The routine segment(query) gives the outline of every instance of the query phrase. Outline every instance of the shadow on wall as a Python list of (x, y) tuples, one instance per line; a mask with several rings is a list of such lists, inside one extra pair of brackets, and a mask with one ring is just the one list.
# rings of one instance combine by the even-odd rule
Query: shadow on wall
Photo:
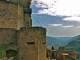
[(14, 60), (17, 60), (17, 56), (18, 52), (14, 50), (10, 50), (12, 49), (6, 51), (7, 60), (8, 59), (12, 60), (10, 59)]

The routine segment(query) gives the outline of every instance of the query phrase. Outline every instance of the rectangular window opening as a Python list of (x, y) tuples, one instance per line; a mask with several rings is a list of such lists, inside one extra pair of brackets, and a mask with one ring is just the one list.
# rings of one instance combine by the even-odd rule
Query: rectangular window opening
[(34, 45), (36, 43), (34, 42), (27, 42), (28, 45)]

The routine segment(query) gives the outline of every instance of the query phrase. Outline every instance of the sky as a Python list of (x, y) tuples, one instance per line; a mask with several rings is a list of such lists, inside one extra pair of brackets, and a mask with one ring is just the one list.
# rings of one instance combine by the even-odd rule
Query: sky
[(48, 36), (57, 37), (72, 37), (78, 35), (80, 35), (80, 0), (32, 0), (30, 8), (31, 6), (32, 10), (32, 16), (31, 14), (32, 21), (32, 25), (35, 26), (41, 26), (47, 29), (46, 35)]

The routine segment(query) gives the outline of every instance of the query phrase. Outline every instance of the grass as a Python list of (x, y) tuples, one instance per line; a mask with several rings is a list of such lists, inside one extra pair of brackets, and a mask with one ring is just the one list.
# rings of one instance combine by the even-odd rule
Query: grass
[(5, 48), (4, 47), (0, 47), (0, 58), (4, 58), (6, 55)]

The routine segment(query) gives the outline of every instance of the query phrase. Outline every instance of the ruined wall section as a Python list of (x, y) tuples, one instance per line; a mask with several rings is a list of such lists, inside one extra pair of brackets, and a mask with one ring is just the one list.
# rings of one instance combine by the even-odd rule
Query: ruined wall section
[(23, 60), (21, 59), (26, 60), (38, 60), (38, 55), (37, 50), (38, 48), (37, 47), (38, 43), (37, 45), (38, 40), (37, 42), (37, 36), (38, 32), (34, 29), (30, 28), (21, 28), (20, 31), (18, 40), (19, 52), (19, 57), (20, 59), (18, 60)]
[[(21, 19), (18, 19), (18, 17), (23, 17), (23, 13), (21, 13), (21, 16), (19, 16), (19, 12), (23, 12), (22, 9), (20, 9), (21, 8), (21, 6), (18, 6), (18, 4), (10, 3), (10, 2), (6, 2), (6, 1), (0, 1), (0, 28), (15, 28), (16, 30), (19, 30), (18, 24), (21, 26), (23, 22), (22, 22), (22, 18)], [(20, 22), (18, 23), (19, 20), (20, 20)], [(21, 21), (22, 23), (20, 23)], [(18, 9), (19, 8), (19, 9)], [(20, 24), (21, 24), (21, 25)]]
[[(46, 41), (44, 37), (45, 37), (45, 34), (44, 34), (45, 32), (44, 32), (44, 28), (41, 28), (41, 27), (29, 27), (29, 28), (22, 28), (20, 30), (19, 38), (18, 38), (18, 46), (19, 46), (19, 57), (20, 59), (19, 60), (22, 60), (22, 59), (25, 60), (26, 59), (26, 60), (39, 60), (40, 59), (44, 60), (46, 56), (46, 45), (45, 42)], [(41, 34), (42, 36), (40, 37)], [(42, 36), (44, 36), (43, 38)], [(43, 32), (42, 31), (43, 30)], [(39, 44), (41, 44), (39, 45)], [(41, 55), (43, 55), (41, 56)], [(44, 33), (43, 32), (44, 32)]]
[(16, 42), (17, 34), (15, 29), (9, 29), (5, 28), (7, 29), (1, 28), (0, 29), (0, 44), (5, 44), (3, 45), (13, 43), (15, 44)]
[(13, 49), (14, 50), (18, 48), (16, 48), (17, 44), (17, 31), (14, 29), (9, 29), (5, 28), (7, 29), (1, 28), (0, 29), (0, 46), (3, 46), (7, 49), (5, 50)]
[(39, 32), (38, 39), (38, 60), (46, 60), (46, 29), (44, 28), (39, 28), (40, 34)]

